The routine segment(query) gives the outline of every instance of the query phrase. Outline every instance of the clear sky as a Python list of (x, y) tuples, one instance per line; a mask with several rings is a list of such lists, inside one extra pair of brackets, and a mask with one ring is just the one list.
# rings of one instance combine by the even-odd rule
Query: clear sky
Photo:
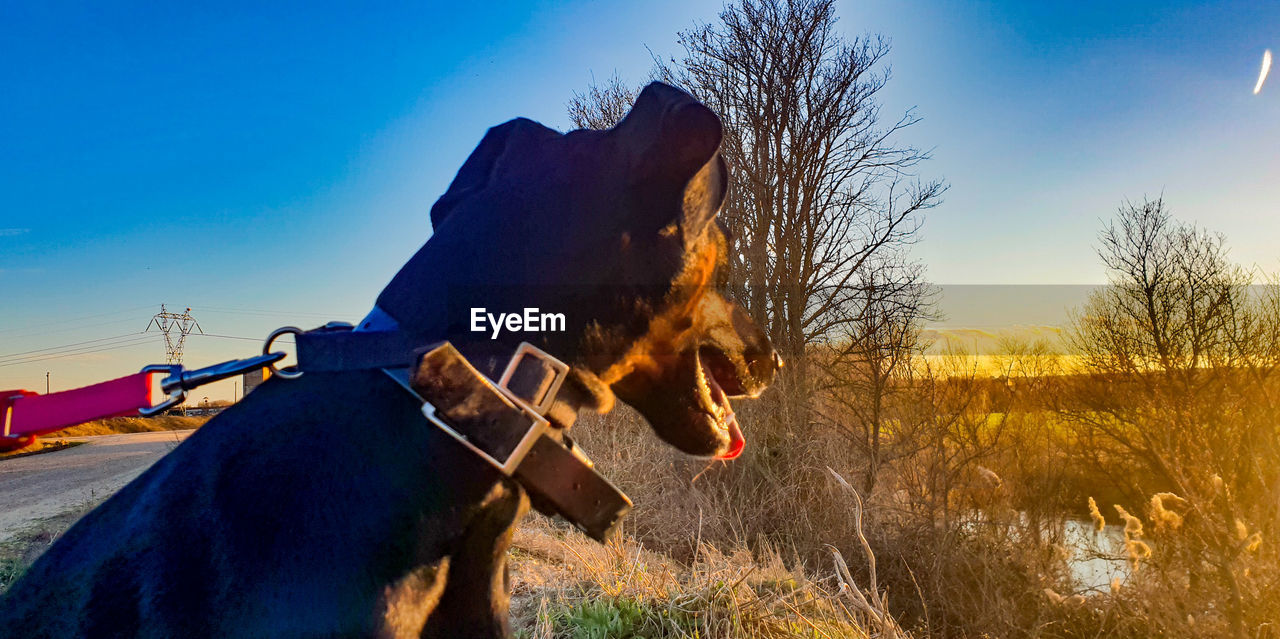
[[(394, 272), (431, 233), (426, 211), (488, 127), (519, 115), (566, 129), (565, 104), (574, 91), (613, 73), (638, 83), (651, 67), (650, 53), (677, 55), (674, 32), (715, 18), (721, 3), (657, 0), (645, 2), (374, 3), (218, 6), (39, 2), (0, 4), (0, 342), (0, 387), (41, 390), (48, 370), (53, 391), (131, 372), (165, 355), (159, 338), (130, 342), (162, 302), (179, 310), (189, 306), (208, 334), (256, 339), (279, 325), (359, 319)], [(1264, 48), (1280, 49), (1280, 3), (940, 2), (874, 0), (840, 5), (840, 28), (851, 37), (874, 31), (892, 38), (893, 80), (884, 95), (886, 117), (913, 105), (924, 120), (901, 139), (935, 151), (921, 173), (951, 182), (945, 203), (932, 212), (915, 253), (942, 283), (1082, 284), (1104, 280), (1091, 247), (1100, 224), (1123, 199), (1163, 193), (1176, 215), (1227, 234), (1236, 260), (1275, 271), (1280, 263), (1280, 85), (1251, 94)], [(258, 343), (226, 337), (191, 337), (186, 363), (199, 365), (256, 352)], [(196, 396), (231, 397), (228, 381)]]

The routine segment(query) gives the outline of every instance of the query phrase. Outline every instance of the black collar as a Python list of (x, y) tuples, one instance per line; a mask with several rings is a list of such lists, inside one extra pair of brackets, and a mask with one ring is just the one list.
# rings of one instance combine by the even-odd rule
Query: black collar
[(482, 374), (447, 341), (428, 345), (398, 329), (394, 319), (377, 308), (356, 328), (348, 324), (332, 323), (312, 331), (296, 332), (297, 373), (380, 369), (420, 403), (427, 422), (445, 432), (463, 448), (485, 460), (497, 473), (514, 478), (528, 493), (535, 508), (548, 515), (560, 515), (600, 542), (605, 540), (632, 505), (629, 499), (595, 470), (590, 461), (559, 428), (549, 423), (545, 415), (555, 407), (558, 414), (574, 413), (557, 404), (557, 393), (569, 370), (565, 364), (530, 344), (521, 343), (497, 384)]

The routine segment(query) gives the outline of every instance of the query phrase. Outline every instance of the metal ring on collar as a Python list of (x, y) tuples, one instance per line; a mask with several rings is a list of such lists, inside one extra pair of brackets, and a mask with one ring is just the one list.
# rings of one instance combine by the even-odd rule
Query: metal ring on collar
[[(273, 342), (282, 335), (289, 334), (299, 335), (304, 332), (302, 329), (292, 326), (286, 326), (277, 329), (268, 336), (264, 344), (262, 353), (265, 355), (270, 353)], [(277, 368), (273, 362), (266, 365), (271, 373), (284, 379), (296, 379), (302, 376), (304, 372), (297, 370), (296, 366)]]

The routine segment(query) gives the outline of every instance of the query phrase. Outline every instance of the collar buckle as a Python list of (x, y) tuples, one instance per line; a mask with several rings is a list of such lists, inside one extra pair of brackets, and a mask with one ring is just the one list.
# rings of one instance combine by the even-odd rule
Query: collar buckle
[(431, 347), (420, 356), (410, 378), (410, 386), (420, 397), (427, 398), (422, 407), (422, 414), (432, 423), (507, 476), (512, 476), (538, 440), (551, 427), (544, 415), (554, 401), (555, 395), (567, 375), (568, 366), (528, 343), (522, 343), (496, 385), (472, 366), (451, 344), (445, 342)]
[(534, 410), (539, 415), (546, 415), (553, 404), (557, 394), (569, 371), (569, 367), (551, 355), (527, 342), (522, 342), (508, 363), (498, 382), (498, 387), (506, 391), (508, 395)]
[(550, 423), (544, 418), (535, 414), (526, 413), (530, 420), (528, 428), (512, 450), (503, 458), (497, 456), (467, 436), (460, 433), (438, 416), (436, 408), (428, 402), (422, 405), (422, 413), (426, 419), (459, 442), (472, 452), (480, 457), (506, 476), (512, 476), (536, 441), (545, 433)]
[(593, 469), (591, 462), (568, 441), (562, 443), (543, 414), (553, 405), (556, 393), (567, 376), (568, 366), (529, 344), (522, 344), (497, 385), (479, 372), (448, 342), (441, 342), (420, 351), (413, 369), (383, 369), (386, 374), (411, 392), (422, 405), (422, 414), (431, 423), (502, 474), (517, 481), (525, 489), (534, 507), (545, 514), (562, 516), (597, 541), (605, 541), (632, 506), (631, 500)]

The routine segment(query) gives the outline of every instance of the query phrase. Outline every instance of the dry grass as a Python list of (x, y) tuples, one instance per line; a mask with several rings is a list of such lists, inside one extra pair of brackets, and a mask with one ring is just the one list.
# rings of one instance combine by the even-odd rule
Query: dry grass
[(693, 561), (687, 564), (644, 548), (634, 538), (621, 537), (604, 546), (540, 517), (531, 520), (517, 532), (512, 554), (513, 582), (512, 613), (517, 636), (529, 639), (587, 639), (611, 637), (680, 638), (856, 638), (894, 635), (867, 632), (834, 575), (812, 577), (796, 566), (788, 567), (778, 553), (769, 553), (763, 557), (742, 548), (727, 553), (710, 544), (700, 543)]
[[(1030, 409), (991, 403), (992, 385), (943, 386), (957, 401), (936, 406), (936, 419), (952, 421), (971, 436), (894, 463), (866, 500), (847, 483), (861, 487), (865, 459), (836, 432), (788, 413), (784, 401), (744, 402), (738, 411), (749, 442), (744, 456), (730, 464), (689, 459), (658, 439), (644, 421), (624, 406), (606, 418), (583, 416), (572, 432), (603, 472), (637, 503), (615, 542), (603, 547), (561, 524), (535, 516), (519, 529), (512, 552), (513, 623), (522, 639), (781, 637), (908, 637), (962, 637), (1197, 637), (1229, 635), (1215, 573), (1205, 568), (1190, 582), (1179, 568), (1193, 541), (1179, 541), (1194, 521), (1180, 497), (1166, 492), (1126, 500), (1101, 493), (1090, 511), (1083, 496), (1073, 504), (1078, 516), (1100, 522), (1112, 503), (1122, 503), (1147, 520), (1148, 546), (1136, 573), (1105, 592), (1087, 591), (1073, 582), (1063, 544), (1060, 501), (1083, 486), (1107, 491), (1107, 478), (1063, 466), (1061, 426), (1035, 401)], [(1248, 611), (1248, 627), (1267, 637), (1280, 609), (1270, 585), (1280, 582), (1273, 546), (1252, 519), (1240, 535), (1232, 528), (1229, 543), (1239, 547), (1236, 573)], [(10, 582), (62, 529), (52, 520), (0, 549), (0, 585)], [(112, 420), (85, 426), (89, 434), (191, 428), (204, 419)], [(1120, 515), (1128, 537), (1137, 542), (1137, 524)], [(985, 449), (987, 432), (1004, 429), (1004, 438)]]
[(623, 406), (606, 418), (583, 416), (574, 428), (575, 437), (593, 457), (597, 468), (631, 496), (637, 507), (626, 521), (620, 539), (604, 547), (541, 519), (521, 529), (514, 553), (514, 617), (524, 637), (546, 639), (605, 637), (906, 637), (887, 609), (886, 594), (876, 581), (872, 547), (860, 533), (861, 513), (856, 493), (833, 477), (828, 467), (834, 442), (818, 437), (802, 437), (781, 427), (789, 420), (745, 405), (738, 412), (746, 425), (749, 444), (743, 457), (730, 464), (691, 459), (659, 440), (641, 418)]
[[(791, 574), (800, 574), (840, 612), (836, 619), (866, 636), (905, 636), (903, 625), (915, 636), (1065, 636), (1043, 631), (1072, 610), (1051, 609), (1041, 592), (1047, 586), (1070, 594), (1063, 562), (1051, 549), (1054, 539), (1040, 539), (1040, 522), (1019, 522), (1012, 500), (1021, 489), (1016, 473), (995, 484), (974, 468), (980, 457), (967, 466), (948, 467), (936, 453), (923, 452), (913, 471), (938, 475), (938, 481), (892, 473), (883, 477), (864, 512), (851, 485), (860, 485), (865, 460), (837, 431), (805, 424), (805, 416), (789, 414), (786, 401), (744, 402), (738, 411), (749, 443), (742, 457), (730, 464), (689, 459), (660, 441), (642, 420), (625, 408), (605, 418), (583, 418), (574, 428), (575, 438), (596, 461), (597, 468), (630, 495), (637, 506), (626, 522), (626, 532), (646, 548), (682, 566), (696, 566), (707, 560), (705, 548), (732, 549), (739, 570), (781, 562)], [(990, 429), (988, 414), (979, 414), (970, 420), (978, 430)], [(931, 495), (917, 494), (923, 486), (938, 486)], [(696, 592), (705, 585), (692, 580), (685, 588)], [(786, 393), (785, 380), (770, 394)], [(879, 555), (878, 566), (863, 559)]]
[(150, 432), (158, 432), (195, 429), (203, 425), (210, 418), (206, 416), (194, 417), (163, 415), (154, 417), (120, 417), (91, 421), (40, 436), (29, 446), (16, 450), (0, 453), (0, 460), (17, 457), (52, 452), (81, 444), (77, 441), (68, 441), (64, 438)]
[(659, 439), (639, 415), (622, 405), (607, 417), (583, 416), (573, 430), (574, 437), (592, 458), (601, 472), (630, 496), (637, 506), (626, 521), (626, 531), (645, 545), (683, 562), (692, 562), (700, 540), (722, 548), (746, 547), (755, 550), (774, 549), (791, 563), (802, 561), (831, 568), (827, 542), (847, 551), (857, 551), (858, 543), (849, 532), (854, 524), (853, 508), (826, 470), (828, 465), (844, 473), (849, 468), (848, 459), (835, 461), (847, 447), (837, 440), (814, 433), (792, 432), (782, 425), (789, 422), (746, 404), (737, 410), (748, 441), (742, 457), (730, 463), (689, 458)]
[(4, 452), (0, 452), (0, 460), (8, 459), (51, 452), (79, 445), (85, 443), (80, 441), (70, 441), (63, 439), (50, 440), (37, 438), (31, 445), (18, 449)]
[(203, 425), (210, 418), (205, 416), (193, 417), (164, 415), (152, 417), (122, 417), (91, 421), (43, 436), (48, 438), (88, 436), (195, 429)]

